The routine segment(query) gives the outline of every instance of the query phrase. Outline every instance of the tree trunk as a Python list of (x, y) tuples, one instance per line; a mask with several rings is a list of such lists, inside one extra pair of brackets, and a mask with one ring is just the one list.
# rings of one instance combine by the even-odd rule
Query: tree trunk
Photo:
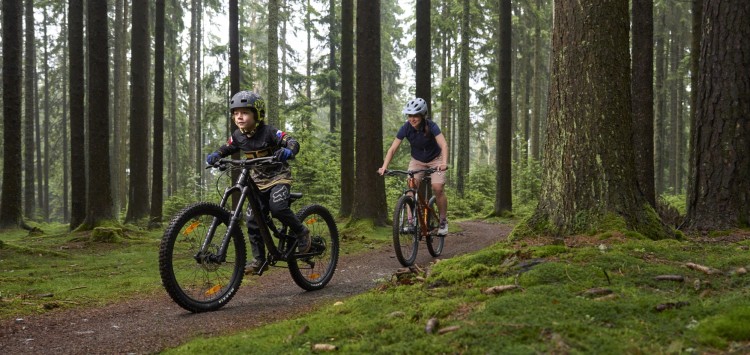
[(632, 90), (633, 128), (634, 132), (633, 139), (636, 167), (636, 174), (639, 188), (648, 202), (655, 207), (656, 201), (654, 183), (654, 115), (653, 108), (654, 104), (653, 93), (653, 0), (632, 0), (632, 51), (633, 55), (632, 76)]
[(283, 126), (279, 126), (279, 87), (278, 83), (279, 79), (278, 38), (279, 12), (279, 0), (269, 0), (268, 3), (268, 57), (268, 87), (266, 111), (267, 119), (269, 123), (283, 130)]
[(48, 13), (45, 6), (44, 13), (43, 27), (44, 49), (44, 126), (43, 130), (44, 134), (44, 144), (43, 159), (44, 163), (42, 171), (43, 177), (43, 203), (42, 207), (44, 222), (50, 222), (49, 186), (50, 168), (51, 163), (49, 158), (50, 154), (50, 112), (49, 108), (50, 102), (50, 95), (49, 88), (50, 84), (49, 77), (49, 54), (48, 47), (49, 38), (47, 28)]
[(431, 0), (416, 0), (416, 46), (415, 50), (416, 56), (416, 70), (415, 74), (416, 88), (415, 96), (424, 99), (428, 105), (428, 116), (432, 116), (431, 85), (432, 60), (431, 45)]
[(11, 228), (19, 226), (22, 218), (22, 170), (17, 158), (21, 155), (21, 138), (22, 134), (21, 125), (22, 59), (22, 0), (3, 0), (2, 5), (2, 65), (3, 131), (3, 149), (2, 196), (0, 206), (0, 228)]
[(329, 91), (328, 95), (329, 107), (329, 132), (334, 133), (337, 129), (337, 94), (336, 96), (337, 89), (336, 85), (338, 76), (333, 74), (337, 72), (336, 54), (337, 32), (337, 23), (335, 13), (335, 0), (329, 0), (329, 69), (328, 77)]
[(380, 0), (358, 0), (356, 8), (357, 15), (356, 38), (357, 43), (356, 62), (356, 103), (356, 142), (356, 179), (354, 208), (351, 216), (355, 219), (370, 219), (377, 225), (385, 225), (386, 219), (385, 185), (384, 179), (375, 173), (378, 167), (382, 164), (383, 156), (382, 149), (373, 149), (373, 147), (382, 147), (382, 100), (381, 61)]
[(33, 4), (33, 0), (26, 0), (25, 11), (25, 39), (24, 96), (25, 116), (23, 133), (24, 141), (24, 155), (23, 159), (24, 167), (24, 215), (28, 218), (35, 218), (35, 184), (34, 151), (36, 147), (34, 140), (34, 120), (36, 116), (34, 108), (35, 98), (34, 85), (35, 79), (35, 46)]
[(71, 148), (70, 152), (71, 164), (71, 213), (70, 226), (71, 230), (76, 228), (83, 223), (86, 217), (87, 190), (86, 157), (85, 151), (84, 90), (84, 61), (83, 38), (83, 0), (69, 0), (69, 61), (70, 69), (69, 73), (70, 121), (70, 136)]
[(498, 114), (496, 129), (497, 150), (495, 161), (497, 171), (496, 182), (496, 192), (494, 208), (494, 215), (499, 216), (512, 211), (511, 177), (511, 146), (512, 130), (511, 83), (512, 79), (511, 60), (512, 47), (511, 38), (512, 31), (511, 22), (512, 17), (511, 10), (511, 0), (501, 0), (498, 9), (499, 20), (498, 24), (500, 36), (498, 47), (497, 63), (499, 64), (498, 77), (497, 76), (499, 93), (497, 108)]
[(692, 184), (688, 192), (686, 227), (691, 229), (704, 230), (720, 230), (741, 227), (746, 228), (750, 223), (750, 118), (750, 37), (750, 2), (740, 1), (723, 2), (714, 0), (705, 0), (703, 10), (703, 29), (700, 56), (700, 80), (697, 88), (696, 107), (696, 123), (691, 133), (691, 141), (695, 151), (692, 163)]
[[(534, 27), (534, 75), (533, 98), (533, 110), (529, 133), (530, 148), (529, 151), (530, 157), (538, 161), (540, 158), (540, 139), (541, 123), (543, 114), (542, 109), (542, 103), (543, 99), (541, 90), (542, 90), (545, 74), (542, 65), (542, 54), (541, 44), (542, 40), (541, 31), (542, 16), (537, 15)], [(541, 11), (542, 4), (541, 0), (536, 0), (536, 13), (541, 15)]]
[(517, 229), (519, 235), (529, 232), (562, 236), (579, 233), (589, 233), (614, 228), (633, 230), (653, 239), (668, 238), (671, 234), (637, 188), (632, 138), (632, 121), (630, 89), (630, 60), (628, 41), (628, 3), (615, 0), (556, 0), (555, 5), (552, 50), (552, 69), (547, 136), (543, 160), (542, 190), (538, 205), (532, 217)]
[(655, 74), (654, 93), (656, 98), (654, 120), (654, 167), (655, 171), (654, 176), (654, 182), (655, 196), (661, 195), (664, 191), (664, 187), (663, 136), (663, 130), (666, 107), (665, 92), (664, 86), (665, 82), (665, 51), (666, 43), (665, 16), (662, 12), (659, 17), (659, 26), (655, 30)]
[(351, 216), (353, 209), (353, 202), (355, 197), (354, 190), (355, 155), (354, 148), (354, 82), (353, 61), (354, 57), (353, 44), (354, 39), (353, 0), (342, 0), (341, 9), (342, 13), (341, 54), (341, 135), (341, 201), (340, 216)]
[(87, 27), (88, 89), (88, 149), (89, 153), (88, 168), (89, 175), (94, 183), (88, 184), (87, 214), (83, 229), (92, 229), (104, 222), (110, 222), (114, 219), (111, 190), (109, 143), (109, 77), (108, 29), (107, 2), (89, 1), (87, 5)]
[(148, 5), (147, 0), (134, 0), (132, 7), (133, 20), (132, 25), (132, 47), (131, 82), (129, 155), (130, 175), (129, 200), (126, 221), (131, 222), (136, 222), (149, 215), (148, 170), (148, 130), (147, 123), (149, 98), (148, 97), (148, 75), (150, 66), (149, 43)]
[[(63, 83), (62, 96), (62, 107), (63, 111), (62, 115), (61, 128), (62, 179), (62, 204), (61, 208), (62, 212), (62, 222), (67, 224), (70, 220), (69, 199), (69, 154), (68, 156), (69, 148), (68, 121), (69, 109), (68, 76), (64, 75), (62, 79)], [(64, 46), (63, 51), (63, 56), (61, 60), (61, 68), (63, 73), (69, 73), (68, 56), (68, 50), (69, 46)], [(61, 33), (61, 38), (68, 38), (67, 12), (63, 16), (63, 21)]]
[(153, 147), (152, 178), (151, 208), (150, 211), (150, 223), (159, 224), (162, 220), (163, 190), (163, 168), (164, 96), (164, 49), (165, 43), (164, 39), (165, 33), (165, 0), (156, 0), (155, 13), (155, 21), (154, 84)]
[(458, 125), (458, 141), (457, 158), (458, 162), (457, 181), (457, 191), (459, 196), (463, 197), (465, 192), (465, 185), (469, 175), (470, 149), (470, 109), (469, 105), (470, 101), (469, 74), (470, 69), (469, 56), (470, 47), (469, 49), (470, 0), (462, 0), (463, 7), (461, 23), (460, 72), (459, 89), (460, 87), (458, 116), (456, 118)]

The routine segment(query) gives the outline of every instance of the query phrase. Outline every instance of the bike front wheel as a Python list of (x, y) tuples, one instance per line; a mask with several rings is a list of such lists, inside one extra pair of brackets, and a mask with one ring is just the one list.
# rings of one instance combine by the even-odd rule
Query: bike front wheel
[[(186, 207), (173, 218), (164, 233), (160, 244), (159, 267), (163, 285), (169, 295), (179, 306), (194, 313), (217, 310), (229, 302), (239, 288), (243, 277), (246, 258), (245, 241), (238, 227), (232, 235), (223, 255), (219, 254), (223, 237), (226, 233), (230, 219), (230, 213), (217, 204), (202, 202)], [(208, 238), (208, 242), (205, 250), (200, 250)]]
[[(397, 259), (404, 266), (411, 266), (416, 259), (419, 240), (419, 230), (417, 220), (417, 213), (414, 199), (407, 195), (403, 195), (397, 202), (393, 217), (393, 243)], [(411, 213), (411, 222), (409, 217)]]
[(428, 224), (429, 234), (426, 241), (428, 251), (432, 257), (436, 257), (440, 256), (443, 250), (445, 237), (437, 234), (437, 231), (439, 227), (439, 221), (438, 212), (436, 208), (436, 198), (434, 195), (428, 202), (429, 209), (427, 221)]
[(325, 207), (315, 204), (303, 207), (297, 214), (297, 218), (310, 230), (311, 244), (310, 250), (306, 253), (301, 255), (292, 255), (288, 261), (288, 267), (293, 280), (300, 287), (309, 291), (321, 289), (332, 279), (337, 263), (339, 255), (339, 236), (335, 221), (331, 214)]

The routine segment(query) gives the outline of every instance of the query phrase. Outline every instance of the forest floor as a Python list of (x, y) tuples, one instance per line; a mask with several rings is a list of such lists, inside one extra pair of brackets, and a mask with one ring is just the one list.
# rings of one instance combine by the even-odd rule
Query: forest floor
[[(99, 307), (69, 310), (0, 321), (0, 354), (81, 354), (85, 353), (108, 354), (132, 354), (153, 353), (180, 345), (194, 338), (224, 335), (295, 317), (314, 310), (323, 305), (330, 304), (367, 291), (377, 286), (381, 280), (390, 278), (400, 267), (391, 246), (385, 246), (363, 253), (341, 256), (333, 280), (323, 290), (306, 292), (297, 287), (285, 269), (273, 269), (262, 276), (247, 276), (238, 292), (228, 305), (215, 312), (192, 314), (179, 307), (167, 296), (166, 292)], [(467, 221), (458, 224), (462, 231), (448, 234), (441, 259), (476, 251), (506, 239), (512, 229), (512, 225)], [(421, 243), (416, 264), (425, 267), (436, 260), (427, 253), (426, 246)]]

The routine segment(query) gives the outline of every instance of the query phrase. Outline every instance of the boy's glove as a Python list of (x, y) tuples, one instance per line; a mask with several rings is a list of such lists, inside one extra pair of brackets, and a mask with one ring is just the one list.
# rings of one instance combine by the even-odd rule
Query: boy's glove
[(293, 153), (290, 149), (286, 148), (279, 148), (274, 154), (275, 159), (278, 161), (283, 162), (289, 159), (294, 157)]
[(218, 153), (214, 152), (213, 152), (206, 157), (206, 163), (209, 165), (213, 165), (218, 162), (221, 158), (221, 157)]

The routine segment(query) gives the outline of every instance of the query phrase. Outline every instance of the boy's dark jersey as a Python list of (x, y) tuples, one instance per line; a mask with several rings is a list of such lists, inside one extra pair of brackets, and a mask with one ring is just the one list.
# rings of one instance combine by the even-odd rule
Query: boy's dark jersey
[[(218, 148), (217, 153), (223, 157), (225, 157), (237, 152), (241, 151), (247, 159), (270, 156), (276, 151), (282, 147), (290, 149), (296, 155), (299, 151), (299, 145), (297, 141), (285, 132), (281, 131), (270, 125), (262, 124), (253, 132), (243, 132), (239, 129), (235, 130), (225, 145)], [(266, 165), (250, 169), (251, 176), (260, 190), (264, 190), (278, 184), (291, 184), (292, 180), (291, 168), (286, 161), (281, 164), (273, 165)]]
[(441, 155), (441, 149), (436, 140), (435, 137), (441, 134), (441, 131), (437, 124), (426, 118), (423, 122), (428, 125), (428, 132), (426, 133), (422, 130), (417, 131), (407, 120), (399, 130), (396, 136), (399, 140), (403, 140), (405, 138), (409, 141), (411, 149), (411, 156), (416, 160), (427, 163)]

